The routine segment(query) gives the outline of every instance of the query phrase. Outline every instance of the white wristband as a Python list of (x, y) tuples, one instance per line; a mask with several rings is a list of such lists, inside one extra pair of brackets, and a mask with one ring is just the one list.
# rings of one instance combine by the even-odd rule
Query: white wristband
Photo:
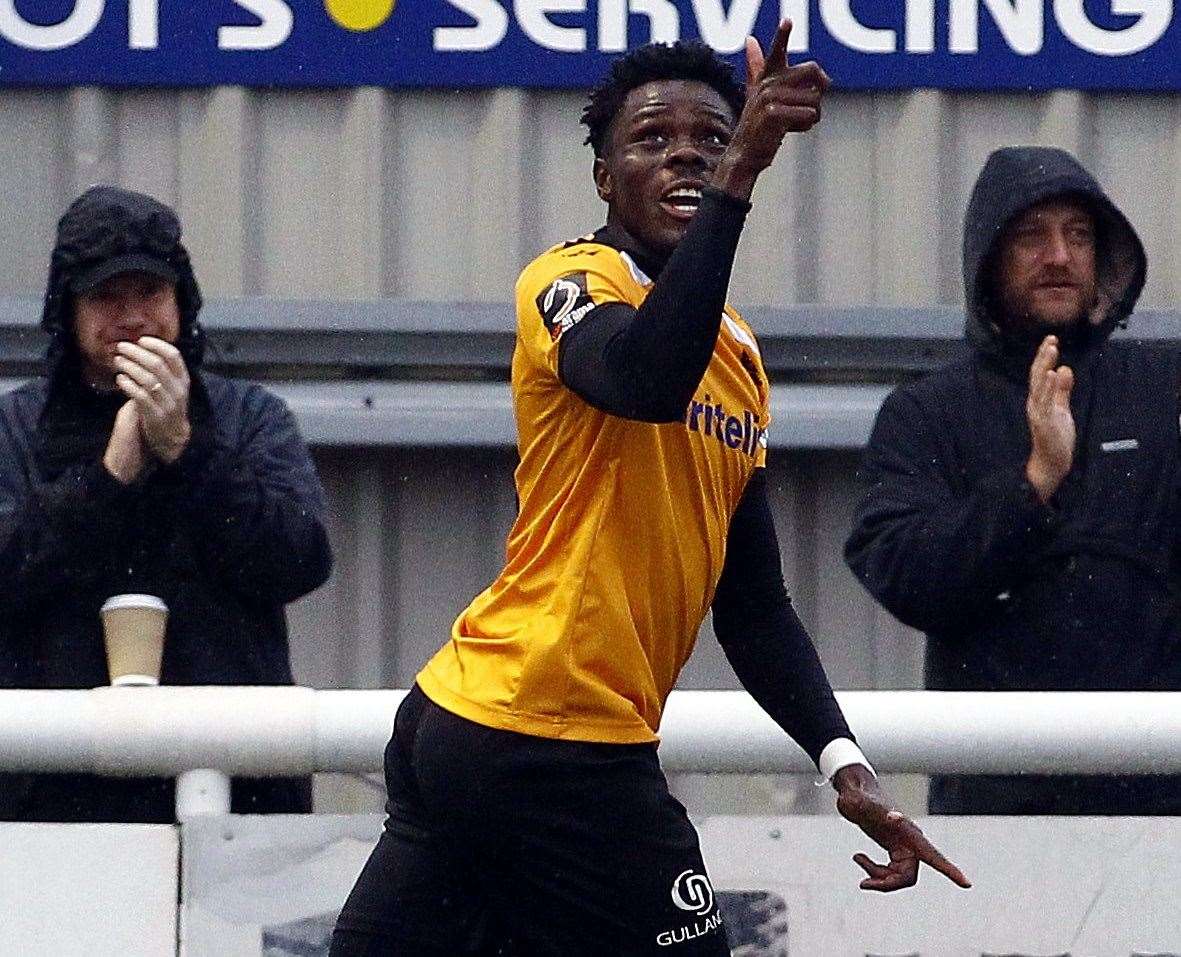
[(820, 754), (818, 764), (824, 783), (830, 782), (837, 771), (844, 767), (856, 764), (864, 765), (876, 778), (876, 772), (856, 743), (846, 738), (837, 738), (827, 744)]

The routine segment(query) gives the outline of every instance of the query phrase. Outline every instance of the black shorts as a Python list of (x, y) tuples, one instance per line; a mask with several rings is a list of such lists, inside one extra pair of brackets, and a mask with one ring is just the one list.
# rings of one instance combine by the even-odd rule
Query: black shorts
[(400, 707), (385, 758), (388, 799), (386, 828), (339, 916), (331, 951), (333, 957), (404, 955), (502, 955), (506, 957), (616, 957), (657, 954), (673, 957), (728, 957), (729, 949), (695, 832), (682, 805), (669, 792), (653, 745), (610, 745), (544, 739), (491, 728), (463, 719), (435, 705), (415, 686)]

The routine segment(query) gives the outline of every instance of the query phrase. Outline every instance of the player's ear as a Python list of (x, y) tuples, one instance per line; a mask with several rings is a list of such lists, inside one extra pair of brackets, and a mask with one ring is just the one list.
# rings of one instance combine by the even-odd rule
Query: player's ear
[(599, 197), (605, 202), (610, 203), (613, 196), (613, 178), (603, 158), (598, 157), (594, 160), (593, 171), (593, 176)]

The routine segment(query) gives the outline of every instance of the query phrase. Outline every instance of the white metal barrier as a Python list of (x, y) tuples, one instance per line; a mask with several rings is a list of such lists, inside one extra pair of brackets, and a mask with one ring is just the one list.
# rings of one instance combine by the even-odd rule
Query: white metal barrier
[[(170, 775), (178, 777), (178, 813), (183, 820), (199, 813), (228, 813), (228, 774), (289, 775), (325, 771), (378, 771), (402, 691), (317, 690), (295, 687), (163, 687), (0, 691), (0, 771), (69, 771), (121, 775)], [(864, 750), (880, 772), (931, 773), (1181, 773), (1181, 692), (1018, 692), (846, 691), (837, 696)], [(671, 695), (662, 726), (661, 760), (669, 771), (806, 772), (814, 770), (807, 756), (741, 691), (677, 691)]]

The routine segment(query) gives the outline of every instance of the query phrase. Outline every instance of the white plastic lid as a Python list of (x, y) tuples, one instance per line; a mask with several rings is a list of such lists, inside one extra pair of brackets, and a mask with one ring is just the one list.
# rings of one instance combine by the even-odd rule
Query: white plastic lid
[(145, 594), (121, 594), (109, 598), (99, 611), (104, 612), (111, 610), (126, 608), (151, 608), (167, 613), (168, 607), (159, 597)]

